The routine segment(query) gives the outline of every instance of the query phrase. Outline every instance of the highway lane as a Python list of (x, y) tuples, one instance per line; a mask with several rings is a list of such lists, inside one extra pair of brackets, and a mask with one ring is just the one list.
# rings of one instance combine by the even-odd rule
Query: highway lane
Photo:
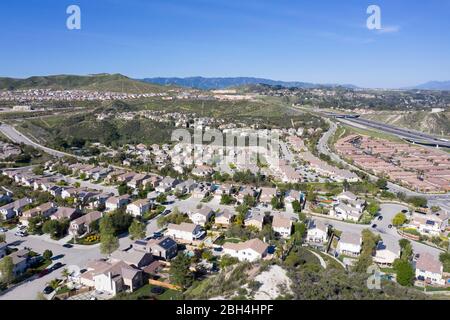
[(413, 142), (439, 146), (441, 147), (450, 148), (450, 141), (444, 141), (440, 138), (432, 135), (420, 132), (398, 128), (392, 126), (377, 122), (365, 119), (359, 118), (347, 118), (346, 121), (351, 123), (355, 123), (386, 132), (387, 132), (412, 141)]
[(12, 141), (16, 143), (22, 143), (44, 151), (49, 154), (56, 157), (60, 158), (68, 156), (69, 157), (74, 157), (80, 160), (88, 160), (88, 157), (82, 157), (52, 149), (44, 146), (33, 141), (15, 129), (13, 126), (2, 123), (0, 126), (0, 131), (8, 138)]

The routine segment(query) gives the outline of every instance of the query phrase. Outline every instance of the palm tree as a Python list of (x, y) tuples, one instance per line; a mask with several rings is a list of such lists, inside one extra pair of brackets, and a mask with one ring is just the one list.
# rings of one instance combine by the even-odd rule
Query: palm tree
[(62, 273), (61, 273), (64, 278), (64, 281), (67, 282), (68, 282), (68, 277), (69, 279), (70, 274), (69, 270), (66, 268), (62, 270)]

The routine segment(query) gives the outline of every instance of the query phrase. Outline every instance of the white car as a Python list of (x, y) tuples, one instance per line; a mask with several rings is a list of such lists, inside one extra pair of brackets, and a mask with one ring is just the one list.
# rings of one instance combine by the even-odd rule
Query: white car
[(26, 231), (17, 231), (15, 234), (15, 236), (21, 237), (25, 237), (29, 235), (28, 234)]
[(0, 232), (6, 233), (8, 230), (8, 229), (1, 227), (0, 230)]

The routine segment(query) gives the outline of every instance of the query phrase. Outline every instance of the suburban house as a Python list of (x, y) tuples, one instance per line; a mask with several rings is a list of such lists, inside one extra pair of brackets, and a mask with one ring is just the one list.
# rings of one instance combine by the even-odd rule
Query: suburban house
[(272, 223), (272, 227), (273, 231), (281, 236), (281, 237), (286, 239), (290, 237), (292, 232), (293, 221), (289, 218), (285, 217), (281, 214), (274, 214)]
[(112, 211), (120, 209), (124, 207), (130, 202), (130, 198), (129, 195), (123, 195), (121, 196), (108, 198), (105, 203), (106, 211)]
[(96, 209), (105, 207), (105, 204), (107, 200), (108, 199), (114, 195), (111, 193), (101, 193), (96, 195), (91, 198), (90, 207), (92, 209)]
[(136, 189), (143, 185), (143, 182), (150, 177), (149, 175), (145, 174), (136, 174), (131, 180), (127, 182), (127, 186), (131, 188)]
[(234, 187), (230, 184), (221, 184), (215, 191), (213, 196), (219, 200), (220, 200), (223, 195), (227, 195), (231, 196), (233, 192)]
[(306, 237), (308, 242), (318, 244), (323, 244), (327, 242), (329, 237), (328, 234), (328, 227), (323, 221), (317, 220), (310, 220), (308, 227), (307, 233), (307, 237)]
[(227, 227), (231, 225), (235, 217), (235, 213), (227, 209), (224, 210), (220, 212), (221, 213), (216, 214), (215, 221), (215, 225), (223, 227)]
[(187, 241), (191, 241), (200, 239), (205, 233), (198, 224), (187, 223), (184, 222), (178, 225), (176, 224), (169, 224), (167, 228), (167, 236), (171, 236), (172, 238), (176, 240), (178, 239)]
[(153, 260), (153, 256), (149, 253), (131, 249), (127, 251), (117, 250), (112, 253), (110, 259), (113, 264), (117, 262), (122, 261), (126, 263), (130, 266), (132, 266), (140, 269), (145, 267), (149, 265)]
[(252, 226), (258, 229), (258, 230), (262, 230), (265, 220), (265, 214), (261, 212), (261, 211), (257, 209), (252, 209), (254, 210), (249, 211), (245, 219), (244, 224), (247, 227)]
[(75, 219), (79, 217), (80, 215), (80, 213), (78, 209), (66, 207), (59, 207), (56, 212), (51, 215), (50, 218), (52, 220), (60, 220), (66, 218), (70, 220), (70, 221)]
[(1, 207), (0, 208), (0, 213), (3, 217), (3, 218), (7, 220), (12, 218), (22, 213), (24, 207), (32, 203), (32, 200), (29, 198), (23, 198), (8, 204)]
[(178, 245), (176, 241), (171, 238), (166, 236), (161, 239), (152, 239), (148, 241), (142, 240), (135, 241), (133, 245), (133, 249), (140, 251), (150, 253), (156, 258), (165, 259), (163, 260), (168, 260), (176, 256), (178, 251)]
[(254, 187), (248, 186), (246, 187), (241, 187), (237, 195), (235, 195), (236, 200), (238, 204), (242, 204), (246, 196), (250, 196), (256, 198), (257, 192), (257, 191)]
[(175, 187), (175, 191), (181, 194), (191, 193), (197, 186), (197, 184), (193, 179), (189, 179), (183, 182), (182, 182), (176, 186)]
[(389, 241), (391, 242), (382, 241), (377, 244), (375, 256), (373, 257), (373, 261), (382, 267), (391, 267), (396, 259), (400, 258), (400, 254), (401, 250), (399, 243), (396, 241)]
[(447, 229), (448, 225), (449, 216), (447, 212), (443, 210), (436, 212), (431, 212), (424, 214), (418, 212), (414, 212), (410, 225), (415, 228), (421, 233), (427, 235), (435, 236), (439, 236)]
[(143, 285), (142, 271), (132, 267), (122, 261), (112, 263), (100, 260), (89, 264), (87, 268), (88, 271), (80, 275), (80, 283), (85, 286), (95, 288), (95, 290), (107, 293), (114, 296), (118, 293), (125, 291), (132, 292), (139, 288)]
[[(24, 273), (32, 263), (32, 259), (29, 254), (28, 250), (23, 249), (12, 253), (7, 257), (11, 257), (13, 264), (13, 273), (16, 277)], [(0, 272), (0, 278), (1, 276), (1, 270)]]
[(362, 249), (362, 239), (361, 235), (353, 233), (348, 232), (344, 232), (341, 236), (338, 244), (336, 250), (340, 255), (345, 255), (353, 257), (355, 257), (359, 256)]
[(277, 190), (274, 188), (262, 188), (261, 191), (259, 198), (259, 202), (263, 204), (267, 204), (267, 205), (271, 204), (272, 199), (277, 196)]
[(152, 205), (151, 204), (148, 199), (139, 199), (132, 203), (127, 205), (126, 212), (134, 216), (134, 217), (141, 216), (146, 213), (150, 210)]
[(134, 172), (127, 172), (120, 175), (116, 178), (116, 181), (119, 183), (127, 183), (133, 179), (137, 174)]
[(417, 280), (422, 281), (428, 284), (433, 285), (439, 285), (437, 286), (445, 285), (445, 281), (443, 278), (443, 266), (441, 262), (435, 257), (428, 253), (420, 253), (418, 258), (415, 264), (415, 273)]
[(261, 240), (257, 239), (252, 239), (245, 242), (237, 243), (225, 243), (223, 246), (223, 253), (229, 255), (238, 259), (241, 261), (247, 261), (251, 262), (259, 260), (263, 258), (267, 255), (269, 246)]
[(158, 192), (163, 193), (167, 192), (171, 190), (177, 185), (179, 184), (179, 181), (176, 179), (169, 177), (165, 177), (159, 184), (155, 189)]
[(50, 216), (57, 211), (57, 208), (55, 204), (51, 202), (48, 202), (37, 207), (23, 212), (19, 219), (22, 225), (23, 225), (27, 226), (29, 222), (30, 219), (37, 216), (41, 216), (48, 217)]
[(192, 198), (198, 199), (202, 199), (207, 196), (210, 195), (211, 190), (212, 192), (212, 188), (211, 184), (201, 183), (199, 183), (192, 192)]
[(71, 234), (75, 236), (80, 236), (84, 234), (89, 234), (91, 231), (91, 224), (96, 221), (97, 221), (102, 218), (103, 214), (101, 213), (103, 212), (95, 211), (86, 214), (74, 220), (70, 223), (69, 232)]
[(287, 191), (284, 198), (286, 203), (291, 204), (295, 201), (299, 201), (300, 202), (302, 198), (302, 194), (298, 191), (294, 190), (291, 190)]
[(214, 172), (214, 171), (211, 167), (202, 165), (196, 167), (191, 171), (192, 175), (199, 177), (207, 177), (213, 174)]
[(189, 216), (193, 223), (204, 227), (206, 223), (208, 223), (213, 215), (214, 215), (214, 211), (211, 208), (207, 206), (203, 206), (199, 209), (194, 209), (190, 211)]
[(363, 209), (358, 208), (350, 206), (344, 203), (339, 203), (338, 205), (333, 208), (330, 212), (330, 215), (342, 220), (348, 220), (356, 222), (358, 222), (363, 214)]

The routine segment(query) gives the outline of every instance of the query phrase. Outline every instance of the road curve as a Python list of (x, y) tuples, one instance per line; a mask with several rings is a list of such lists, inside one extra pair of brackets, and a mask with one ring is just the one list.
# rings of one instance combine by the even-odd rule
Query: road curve
[(39, 144), (33, 141), (15, 129), (13, 126), (2, 123), (0, 126), (0, 130), (5, 136), (11, 140), (16, 143), (22, 143), (44, 151), (49, 154), (56, 157), (60, 158), (65, 157), (74, 157), (80, 160), (84, 160), (85, 161), (89, 159), (88, 157), (82, 157), (52, 149)]

